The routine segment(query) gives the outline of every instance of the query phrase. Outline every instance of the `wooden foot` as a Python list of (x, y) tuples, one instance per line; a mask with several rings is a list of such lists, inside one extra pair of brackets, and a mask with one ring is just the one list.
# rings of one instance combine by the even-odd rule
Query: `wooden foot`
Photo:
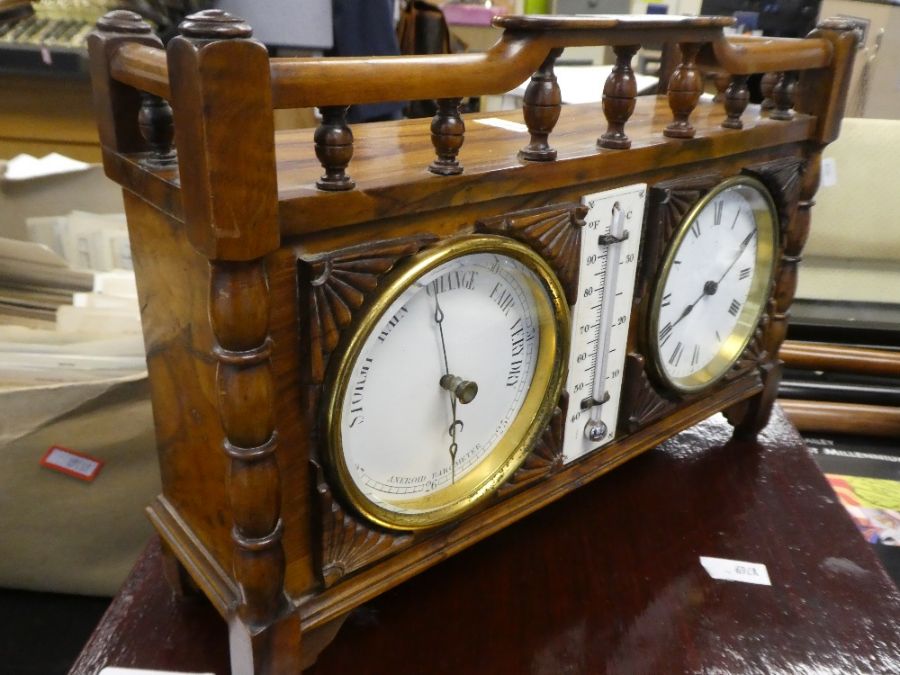
[(235, 614), (229, 620), (229, 639), (231, 670), (235, 675), (270, 675), (299, 674), (302, 669), (301, 638), (301, 625), (298, 612), (292, 609), (273, 623), (260, 628), (248, 625)]
[(754, 437), (767, 425), (778, 391), (782, 375), (782, 361), (763, 364), (760, 369), (764, 385), (763, 389), (759, 394), (724, 411), (725, 416), (734, 428), (734, 437), (741, 439)]

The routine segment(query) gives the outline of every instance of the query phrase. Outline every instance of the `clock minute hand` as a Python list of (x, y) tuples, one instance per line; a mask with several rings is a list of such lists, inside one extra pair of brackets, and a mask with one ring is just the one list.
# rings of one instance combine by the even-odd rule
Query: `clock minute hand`
[(703, 290), (694, 302), (687, 305), (680, 316), (672, 324), (672, 328), (676, 325), (689, 314), (700, 300), (704, 297), (710, 295), (714, 295), (717, 291), (719, 285), (724, 279), (734, 266), (741, 256), (756, 232), (754, 229), (744, 239), (739, 246), (737, 254), (722, 274), (718, 281), (709, 281), (705, 282)]
[(743, 254), (756, 232), (755, 228), (746, 236), (739, 246), (737, 254), (732, 260), (731, 262), (720, 277), (717, 284), (721, 283)]

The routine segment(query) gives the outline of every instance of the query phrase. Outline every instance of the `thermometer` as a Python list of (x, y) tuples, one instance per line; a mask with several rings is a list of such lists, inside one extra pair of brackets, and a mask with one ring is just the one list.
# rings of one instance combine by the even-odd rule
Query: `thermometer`
[(622, 378), (643, 219), (646, 185), (640, 184), (585, 196), (582, 201), (589, 208), (581, 242), (578, 297), (573, 312), (573, 327), (567, 388), (569, 399), (563, 450), (565, 462), (572, 461), (611, 441), (615, 437)]

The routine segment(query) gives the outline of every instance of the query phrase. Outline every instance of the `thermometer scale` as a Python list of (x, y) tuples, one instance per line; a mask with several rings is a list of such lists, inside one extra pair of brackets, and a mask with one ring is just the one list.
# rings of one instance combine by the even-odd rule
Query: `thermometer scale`
[(569, 405), (565, 428), (563, 452), (565, 461), (570, 462), (609, 442), (615, 437), (624, 362), (643, 219), (646, 185), (640, 184), (585, 196), (582, 201), (589, 208), (581, 244), (578, 298), (573, 311), (572, 341), (567, 386)]

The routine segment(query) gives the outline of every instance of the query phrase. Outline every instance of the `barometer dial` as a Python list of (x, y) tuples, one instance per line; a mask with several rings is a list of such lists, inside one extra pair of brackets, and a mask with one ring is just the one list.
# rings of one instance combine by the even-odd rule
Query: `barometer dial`
[(326, 407), (330, 466), (344, 494), (360, 513), (383, 526), (413, 530), (450, 521), (500, 485), (517, 468), (550, 418), (562, 385), (568, 330), (568, 312), (559, 283), (544, 261), (523, 245), (494, 236), (471, 236), (417, 256), (387, 282), (384, 290), (367, 311), (336, 363)]
[(656, 372), (671, 388), (684, 392), (698, 391), (716, 382), (729, 370), (749, 343), (766, 303), (771, 285), (777, 241), (777, 215), (771, 198), (762, 184), (750, 177), (738, 177), (722, 182), (700, 201), (684, 218), (667, 253), (651, 302), (648, 339)]

